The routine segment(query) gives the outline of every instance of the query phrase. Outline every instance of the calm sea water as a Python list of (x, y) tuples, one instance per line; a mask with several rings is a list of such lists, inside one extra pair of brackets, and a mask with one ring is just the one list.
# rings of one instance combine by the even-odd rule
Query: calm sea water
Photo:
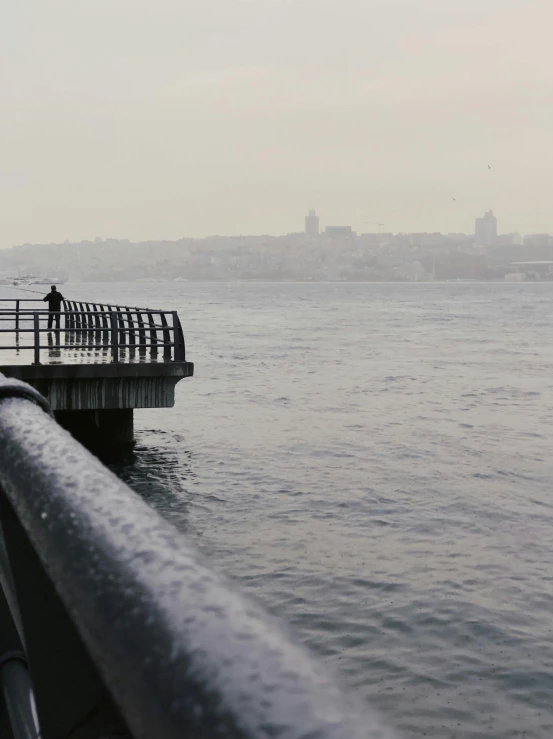
[(196, 377), (179, 383), (175, 409), (136, 412), (137, 444), (135, 461), (121, 473), (150, 503), (196, 541), (215, 563), (273, 612), (292, 624), (300, 638), (407, 735), (467, 738), (547, 737), (553, 728), (553, 284), (190, 284), (69, 285), (64, 290), (69, 296), (179, 309), (191, 360), (196, 363)]

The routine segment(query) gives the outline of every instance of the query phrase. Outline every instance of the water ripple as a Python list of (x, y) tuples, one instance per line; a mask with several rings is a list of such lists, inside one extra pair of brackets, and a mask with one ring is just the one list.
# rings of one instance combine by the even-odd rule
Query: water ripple
[[(165, 306), (181, 311), (191, 359), (196, 361), (196, 378), (178, 384), (176, 408), (168, 411), (136, 411), (138, 443), (134, 462), (119, 472), (271, 611), (288, 620), (301, 638), (407, 735), (460, 739), (545, 739), (553, 732), (553, 463), (550, 440), (553, 416), (553, 285), (340, 285), (190, 284), (162, 286)], [(123, 302), (158, 301), (159, 286), (117, 286)], [(100, 300), (108, 287), (96, 286)]]

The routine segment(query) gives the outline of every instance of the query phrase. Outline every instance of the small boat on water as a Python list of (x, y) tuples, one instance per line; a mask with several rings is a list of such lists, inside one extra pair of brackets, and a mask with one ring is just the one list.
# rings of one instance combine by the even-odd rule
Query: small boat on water
[(58, 277), (44, 277), (36, 275), (29, 274), (11, 278), (11, 281), (14, 286), (31, 285), (60, 285), (65, 284), (66, 280)]

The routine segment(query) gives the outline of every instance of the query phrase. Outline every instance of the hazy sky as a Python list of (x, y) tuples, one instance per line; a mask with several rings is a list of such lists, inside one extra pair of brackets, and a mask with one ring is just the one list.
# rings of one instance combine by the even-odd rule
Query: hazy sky
[(302, 229), (306, 209), (316, 207), (325, 225), (351, 224), (358, 230), (376, 230), (364, 221), (382, 221), (392, 231), (472, 231), (475, 216), (493, 206), (503, 231), (553, 231), (553, 0), (171, 0), (8, 0), (0, 5), (0, 139), (1, 247), (23, 242), (75, 240), (105, 236), (139, 239), (241, 233), (283, 233)]

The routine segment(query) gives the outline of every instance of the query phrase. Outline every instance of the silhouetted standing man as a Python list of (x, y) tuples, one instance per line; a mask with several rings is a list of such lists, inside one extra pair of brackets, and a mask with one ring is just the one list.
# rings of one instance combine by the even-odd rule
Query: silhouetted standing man
[(60, 313), (63, 296), (60, 292), (58, 292), (55, 285), (53, 285), (49, 294), (43, 298), (43, 302), (49, 302), (48, 330), (52, 328), (54, 317), (56, 321), (56, 330), (60, 330)]

